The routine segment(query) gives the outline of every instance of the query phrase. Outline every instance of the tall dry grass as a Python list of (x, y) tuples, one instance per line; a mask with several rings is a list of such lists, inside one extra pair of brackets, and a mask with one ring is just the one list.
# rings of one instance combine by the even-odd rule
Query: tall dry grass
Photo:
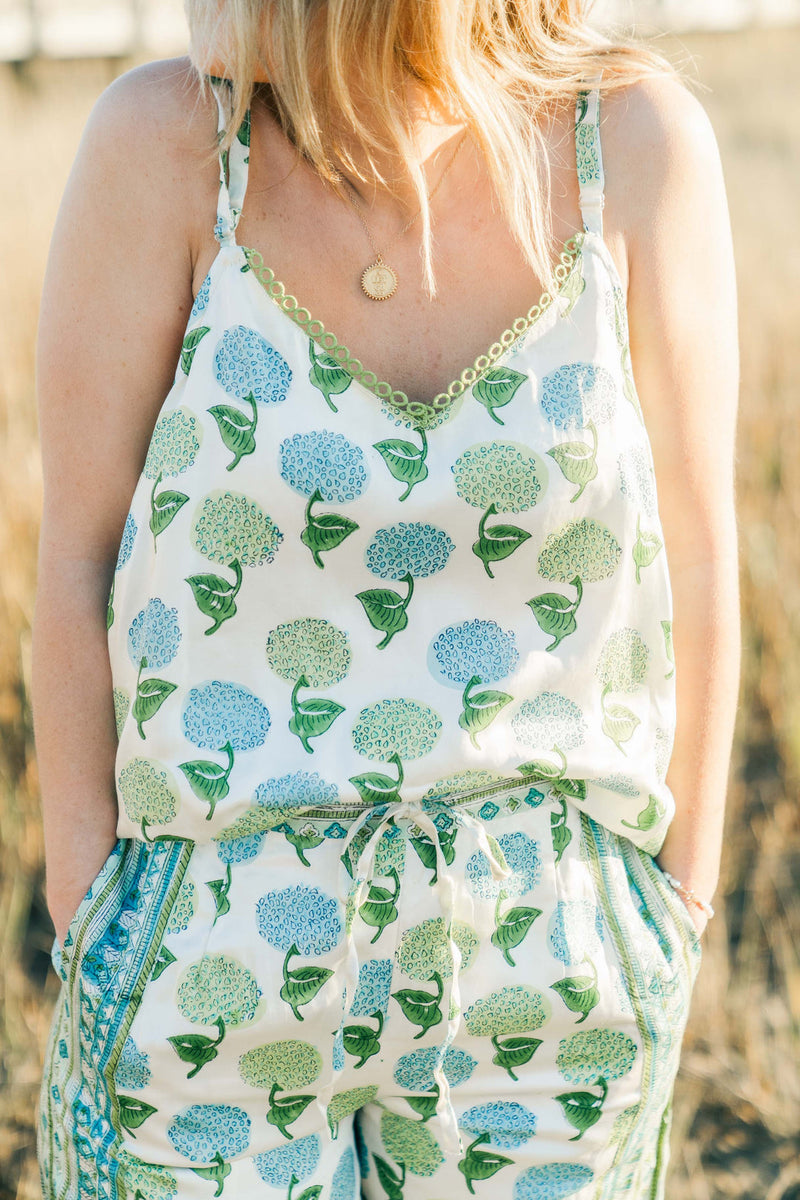
[[(800, 371), (800, 135), (798, 131), (800, 30), (686, 37), (681, 44), (695, 55), (699, 77), (713, 89), (703, 97), (721, 142), (735, 232), (740, 290), (743, 378), (738, 469), (744, 646), (742, 690), (716, 918), (709, 924), (676, 1094), (668, 1200), (800, 1200), (800, 818), (797, 799), (800, 780), (800, 423), (797, 418)], [(0, 186), (0, 462), (0, 1012), (0, 1200), (34, 1200), (39, 1195), (34, 1162), (32, 1120), (43, 1047), (57, 980), (47, 966), (52, 933), (42, 898), (42, 845), (29, 705), (29, 636), (35, 580), (35, 552), (40, 486), (33, 385), (33, 354), (37, 305), (49, 235), (59, 197), (85, 117), (102, 87), (126, 64), (97, 62), (0, 68), (0, 117), (6, 140)]]

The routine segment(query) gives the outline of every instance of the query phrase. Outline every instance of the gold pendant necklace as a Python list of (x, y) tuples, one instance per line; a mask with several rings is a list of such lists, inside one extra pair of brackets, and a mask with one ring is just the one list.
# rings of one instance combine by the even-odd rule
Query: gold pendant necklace
[[(383, 252), (377, 249), (364, 216), (348, 193), (347, 196), (364, 228), (375, 256), (374, 261), (363, 270), (361, 276), (361, 286), (364, 293), (370, 300), (381, 301), (391, 298), (397, 291), (399, 280), (397, 273), (383, 258)], [(467, 136), (466, 130), (460, 140), (447, 165), (429, 198), (430, 205), (454, 162)], [(395, 236), (384, 249), (388, 249), (392, 245), (409, 230), (419, 217), (422, 210), (418, 210)], [(342, 175), (337, 175), (338, 182), (343, 182)]]

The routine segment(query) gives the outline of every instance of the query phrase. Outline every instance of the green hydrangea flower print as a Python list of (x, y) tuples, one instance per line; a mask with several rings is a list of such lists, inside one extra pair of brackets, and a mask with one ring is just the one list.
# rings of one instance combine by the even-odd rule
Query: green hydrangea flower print
[(601, 523), (589, 517), (567, 522), (558, 530), (548, 534), (538, 559), (538, 573), (545, 579), (566, 583), (577, 590), (574, 600), (560, 593), (544, 593), (533, 598), (527, 602), (543, 632), (554, 638), (553, 642), (546, 646), (547, 651), (555, 649), (565, 637), (575, 632), (577, 624), (575, 615), (583, 597), (584, 583), (600, 581), (611, 577), (618, 567), (622, 551), (619, 543), (611, 531)]
[(380, 1129), (381, 1138), (387, 1154), (397, 1163), (416, 1176), (428, 1177), (433, 1175), (444, 1161), (444, 1155), (424, 1122), (409, 1118), (384, 1110), (381, 1116)]
[(487, 525), (488, 518), (498, 513), (529, 511), (542, 498), (547, 487), (548, 474), (542, 458), (527, 446), (517, 443), (501, 443), (493, 441), (474, 445), (465, 450), (452, 466), (457, 494), (466, 502), (485, 511), (478, 524), (478, 538), (471, 549), (480, 558), (489, 577), (494, 579), (491, 564), (506, 559), (531, 537), (530, 532), (511, 524)]
[(313, 1134), (265, 1152), (255, 1155), (253, 1161), (260, 1178), (272, 1188), (277, 1189), (289, 1188), (302, 1183), (315, 1172), (320, 1162), (321, 1150), (320, 1140), (317, 1134)]
[(350, 778), (363, 800), (370, 804), (400, 799), (399, 792), (404, 777), (402, 762), (424, 757), (433, 749), (441, 733), (442, 720), (434, 710), (425, 704), (407, 698), (394, 698), (380, 701), (361, 710), (352, 730), (352, 743), (357, 753), (374, 761), (393, 763), (397, 770), (397, 779), (374, 771)]
[(167, 608), (159, 597), (150, 598), (145, 608), (136, 615), (128, 631), (128, 652), (131, 662), (137, 669), (136, 693), (132, 711), (141, 739), (145, 738), (144, 723), (154, 717), (164, 702), (176, 689), (176, 684), (155, 676), (141, 677), (144, 670), (158, 670), (172, 663), (178, 652), (182, 636), (176, 608)]
[(460, 1128), (471, 1135), (489, 1134), (488, 1140), (493, 1145), (504, 1148), (517, 1148), (523, 1145), (535, 1135), (537, 1126), (537, 1117), (531, 1110), (516, 1102), (495, 1101), (490, 1103), (472, 1107), (461, 1116), (459, 1122)]
[(119, 740), (131, 706), (130, 696), (124, 689), (116, 687), (113, 690), (113, 699), (115, 723), (117, 737)]
[[(558, 692), (544, 691), (523, 702), (512, 719), (512, 730), (518, 743), (522, 746), (537, 753), (536, 760), (518, 767), (519, 771), (534, 778), (557, 780), (563, 779), (567, 768), (566, 752), (583, 745), (589, 732), (581, 710), (575, 702)], [(558, 767), (537, 756), (543, 752), (556, 755), (559, 761)]]
[(212, 818), (217, 803), (228, 795), (230, 790), (229, 780), (234, 764), (234, 752), (245, 752), (263, 745), (271, 725), (270, 714), (263, 702), (244, 686), (226, 681), (214, 680), (190, 689), (183, 706), (182, 721), (184, 736), (197, 747), (216, 751), (227, 756), (225, 765), (209, 760), (193, 760), (178, 764), (194, 794), (210, 806), (206, 820)]
[(329, 968), (313, 965), (291, 970), (291, 960), (298, 956), (321, 956), (337, 946), (344, 930), (337, 900), (314, 887), (296, 886), (268, 893), (261, 897), (256, 906), (256, 924), (259, 934), (276, 949), (285, 953), (283, 965), (283, 985), (280, 991), (280, 998), (290, 1006), (297, 1020), (304, 1020), (299, 1008), (313, 1000), (333, 973)]
[(149, 1064), (149, 1056), (138, 1048), (132, 1037), (128, 1036), (125, 1041), (115, 1072), (115, 1087), (121, 1091), (136, 1091), (147, 1087), (151, 1080), (152, 1074)]
[(361, 1087), (353, 1088), (333, 1096), (327, 1107), (327, 1119), (332, 1138), (337, 1139), (340, 1122), (374, 1100), (378, 1093), (378, 1085), (367, 1085)]
[(175, 1115), (167, 1129), (167, 1135), (175, 1150), (191, 1162), (211, 1164), (192, 1169), (197, 1175), (214, 1183), (216, 1187), (214, 1194), (218, 1196), (222, 1193), (225, 1179), (231, 1174), (230, 1159), (245, 1152), (249, 1148), (251, 1124), (250, 1118), (243, 1109), (231, 1105), (197, 1104), (185, 1108)]
[(177, 1180), (170, 1170), (162, 1166), (146, 1162), (130, 1154), (125, 1148), (121, 1147), (116, 1152), (118, 1167), (117, 1181), (125, 1188), (125, 1194), (135, 1197), (138, 1193), (149, 1198), (147, 1200), (175, 1200), (178, 1192)]
[(267, 663), (280, 678), (293, 685), (291, 697), (292, 715), (288, 723), (290, 731), (298, 737), (306, 753), (314, 752), (309, 740), (325, 734), (345, 710), (343, 705), (329, 698), (298, 696), (302, 688), (327, 688), (341, 682), (349, 673), (352, 657), (348, 634), (326, 619), (306, 618), (281, 624), (269, 633), (266, 645)]
[(480, 750), (477, 734), (487, 729), (513, 697), (505, 692), (489, 688), (478, 690), (482, 685), (495, 683), (513, 673), (520, 660), (513, 632), (503, 630), (494, 620), (474, 619), (443, 629), (432, 641), (428, 655), (429, 670), (446, 684), (461, 686), (463, 710), (459, 718), (459, 726), (469, 733), (472, 745)]
[(432, 525), (419, 522), (401, 522), (391, 527), (378, 530), (365, 551), (365, 562), (368, 569), (379, 578), (402, 582), (408, 587), (405, 597), (388, 588), (370, 589), (357, 594), (371, 625), (385, 635), (377, 644), (379, 648), (385, 648), (396, 634), (408, 626), (407, 612), (414, 590), (414, 580), (429, 577), (444, 570), (455, 546), (446, 532)]
[(594, 1171), (589, 1167), (579, 1163), (563, 1162), (552, 1162), (524, 1170), (517, 1178), (514, 1185), (513, 1200), (566, 1200), (582, 1190), (594, 1177)]
[(323, 430), (296, 434), (282, 441), (280, 448), (281, 476), (290, 487), (307, 497), (304, 528), (300, 540), (308, 547), (317, 566), (325, 567), (320, 554), (336, 548), (360, 526), (352, 520), (335, 513), (318, 514), (313, 511), (314, 505), (320, 503), (333, 504), (350, 503), (362, 495), (370, 481), (367, 463), (361, 448), (341, 434)]
[[(396, 953), (397, 966), (409, 977), (416, 980), (429, 981), (435, 972), (444, 979), (451, 978), (453, 967), (452, 953), (446, 926), (442, 918), (436, 916), (406, 930), (399, 941)], [(461, 954), (461, 972), (471, 967), (479, 946), (479, 939), (472, 927), (464, 922), (454, 921), (452, 925), (452, 937)]]
[(625, 754), (624, 743), (630, 740), (641, 722), (637, 714), (625, 705), (609, 702), (607, 698), (610, 692), (634, 693), (645, 680), (649, 664), (650, 652), (639, 632), (627, 627), (614, 631), (604, 642), (596, 669), (596, 675), (602, 685), (600, 704), (603, 716), (602, 730), (614, 743), (619, 751)]
[(256, 448), (256, 432), (258, 420), (258, 406), (282, 403), (286, 399), (293, 374), (286, 360), (254, 329), (239, 325), (226, 330), (217, 345), (214, 360), (215, 377), (220, 386), (231, 396), (249, 405), (248, 414), (231, 405), (224, 404), (214, 405), (208, 410), (216, 421), (223, 444), (234, 456), (226, 469), (233, 470), (245, 455), (252, 454)]
[(271, 563), (283, 538), (283, 534), (256, 501), (240, 493), (228, 491), (216, 491), (204, 497), (195, 514), (192, 532), (192, 547), (211, 561), (229, 567), (234, 573), (234, 581), (214, 574), (202, 574), (186, 577), (199, 611), (214, 622), (204, 632), (210, 636), (237, 613), (236, 598), (242, 585), (243, 567), (253, 567)]
[(492, 1062), (506, 1071), (513, 1080), (517, 1080), (516, 1070), (530, 1061), (543, 1040), (532, 1035), (546, 1022), (550, 1015), (549, 1003), (541, 993), (525, 985), (516, 985), (503, 988), (474, 1002), (464, 1013), (464, 1024), (469, 1034), (476, 1037), (489, 1037), (495, 1050)]
[(187, 929), (195, 914), (197, 906), (197, 890), (194, 882), (188, 874), (183, 881), (174, 905), (170, 913), (165, 932), (169, 934), (177, 934), (183, 932)]
[(178, 407), (162, 415), (157, 421), (152, 434), (142, 474), (153, 482), (150, 499), (151, 514), (149, 523), (156, 550), (158, 536), (168, 527), (189, 498), (184, 492), (169, 489), (157, 492), (164, 477), (175, 477), (184, 473), (193, 466), (199, 451), (202, 439), (202, 428), (195, 417), (188, 408)]
[(617, 1079), (631, 1070), (637, 1051), (636, 1045), (625, 1033), (604, 1029), (586, 1030), (561, 1040), (556, 1062), (560, 1073), (568, 1082), (594, 1085), (595, 1090), (560, 1093), (554, 1097), (561, 1105), (566, 1119), (578, 1132), (570, 1140), (577, 1140), (601, 1118), (608, 1089), (608, 1079)]
[(281, 1094), (287, 1092), (294, 1093), (295, 1089), (307, 1087), (318, 1078), (322, 1070), (322, 1058), (317, 1049), (307, 1042), (288, 1040), (255, 1047), (242, 1055), (239, 1060), (239, 1075), (249, 1086), (269, 1090), (269, 1108), (267, 1114), (267, 1122), (277, 1127), (285, 1138), (291, 1140), (293, 1136), (288, 1127), (298, 1119), (315, 1098), (314, 1094)]
[(122, 569), (130, 560), (138, 531), (138, 527), (132, 514), (130, 511), (126, 517), (115, 566), (106, 606), (106, 627), (108, 631), (112, 627), (115, 615), (113, 605), (116, 581), (116, 573)]
[(167, 825), (176, 817), (178, 803), (176, 786), (171, 774), (161, 763), (138, 757), (127, 762), (120, 772), (118, 780), (118, 789), (127, 816), (132, 821), (140, 824), (143, 838), (150, 841), (148, 826), (153, 824)]
[(209, 1062), (216, 1058), (227, 1029), (245, 1026), (253, 1022), (261, 1008), (262, 994), (254, 975), (235, 957), (223, 954), (204, 954), (200, 959), (188, 966), (180, 977), (176, 990), (176, 1006), (186, 1021), (205, 1026), (216, 1026), (216, 1037), (192, 1033), (175, 1035), (167, 1038), (181, 1061), (191, 1065), (187, 1078), (192, 1078)]

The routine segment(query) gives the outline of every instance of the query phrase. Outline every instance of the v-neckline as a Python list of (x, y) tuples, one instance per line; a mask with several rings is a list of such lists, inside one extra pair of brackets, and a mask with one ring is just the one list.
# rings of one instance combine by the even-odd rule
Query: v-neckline
[[(258, 250), (235, 243), (246, 265), (241, 269), (253, 274), (263, 291), (274, 303), (278, 311), (305, 334), (308, 343), (310, 360), (328, 369), (335, 368), (345, 372), (353, 380), (382, 401), (394, 415), (406, 419), (409, 424), (429, 430), (438, 426), (449, 418), (455, 401), (501, 362), (535, 326), (565, 292), (581, 260), (586, 231), (581, 229), (570, 235), (562, 245), (554, 272), (559, 285), (555, 291), (545, 290), (524, 316), (517, 317), (483, 353), (441, 392), (427, 402), (411, 401), (406, 393), (379, 379), (376, 373), (366, 368), (335, 335), (298, 302), (270, 267), (266, 267)], [(322, 351), (319, 355), (314, 351), (316, 346)]]

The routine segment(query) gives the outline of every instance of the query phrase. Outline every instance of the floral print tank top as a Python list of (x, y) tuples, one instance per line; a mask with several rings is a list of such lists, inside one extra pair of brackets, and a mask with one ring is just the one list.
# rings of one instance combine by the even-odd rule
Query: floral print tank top
[[(370, 372), (286, 290), (256, 252), (236, 243), (247, 179), (249, 119), (221, 159), (216, 258), (193, 304), (172, 386), (158, 415), (123, 530), (108, 606), (108, 638), (119, 740), (116, 765), (120, 836), (227, 839), (275, 828), (288, 811), (352, 814), (385, 802), (482, 798), (491, 816), (493, 795), (544, 780), (609, 828), (657, 854), (675, 809), (665, 778), (675, 729), (675, 676), (671, 641), (672, 599), (649, 440), (632, 375), (624, 293), (602, 233), (603, 179), (597, 90), (579, 96), (575, 126), (583, 228), (565, 243), (557, 270), (558, 283), (431, 403), (415, 403)], [(229, 118), (229, 87), (215, 80), (221, 130)]]

